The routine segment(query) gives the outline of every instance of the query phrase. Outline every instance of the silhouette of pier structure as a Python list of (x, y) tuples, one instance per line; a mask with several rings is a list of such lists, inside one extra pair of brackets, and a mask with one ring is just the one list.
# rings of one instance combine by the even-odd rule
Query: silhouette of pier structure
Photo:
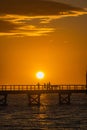
[(87, 85), (63, 85), (65, 84), (57, 85), (51, 85), (50, 83), (41, 85), (39, 83), (36, 85), (0, 85), (0, 105), (4, 106), (7, 105), (7, 100), (8, 94), (27, 94), (28, 98), (28, 101), (29, 105), (40, 105), (40, 101), (41, 103), (40, 98), (41, 94), (53, 94), (58, 93), (59, 104), (70, 104), (71, 94), (74, 93), (86, 93), (87, 91)]
[(65, 84), (55, 85), (50, 84), (50, 82), (46, 84), (40, 85), (42, 84), (37, 83), (39, 84), (33, 85), (0, 85), (0, 106), (6, 106), (7, 104), (7, 98), (9, 94), (27, 94), (28, 98), (28, 102), (30, 106), (33, 105), (37, 105), (39, 106), (41, 102), (40, 99), (41, 94), (52, 94), (52, 96), (57, 93), (58, 95), (58, 100), (59, 104), (70, 104), (71, 100), (71, 94), (74, 93), (83, 93), (87, 94), (87, 71), (86, 74), (86, 84), (67, 84), (69, 85)]

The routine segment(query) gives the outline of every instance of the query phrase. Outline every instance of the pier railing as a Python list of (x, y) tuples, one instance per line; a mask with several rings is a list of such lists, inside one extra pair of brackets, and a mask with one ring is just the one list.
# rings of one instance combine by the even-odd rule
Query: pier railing
[(67, 84), (63, 85), (65, 84), (58, 85), (44, 84), (42, 85), (38, 83), (39, 84), (33, 85), (0, 85), (0, 105), (2, 105), (2, 106), (7, 104), (7, 98), (8, 94), (27, 94), (28, 98), (29, 105), (40, 105), (40, 98), (41, 94), (50, 94), (57, 93), (59, 98), (58, 97), (59, 101), (59, 104), (70, 104), (70, 98), (72, 93), (86, 93), (87, 89), (87, 86), (85, 85), (65, 85)]
[(40, 85), (42, 84), (38, 84), (34, 85), (0, 85), (0, 91), (25, 91), (23, 90), (27, 91), (31, 90), (29, 91), (34, 90), (86, 90), (86, 85), (81, 84), (75, 85), (71, 84), (73, 85), (70, 84), (70, 85), (63, 84), (57, 85), (46, 84)]

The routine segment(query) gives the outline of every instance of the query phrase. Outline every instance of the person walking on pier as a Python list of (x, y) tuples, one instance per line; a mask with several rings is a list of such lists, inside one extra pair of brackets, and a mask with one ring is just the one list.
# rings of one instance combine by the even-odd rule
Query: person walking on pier
[(51, 82), (47, 83), (47, 90), (50, 90), (50, 85), (51, 87), (50, 83)]

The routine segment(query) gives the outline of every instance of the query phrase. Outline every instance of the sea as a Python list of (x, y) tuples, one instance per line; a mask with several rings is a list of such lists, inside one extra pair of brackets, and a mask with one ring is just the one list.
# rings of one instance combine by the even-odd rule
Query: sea
[(8, 95), (8, 105), (6, 106), (0, 106), (0, 130), (87, 130), (87, 94), (85, 93), (78, 93), (76, 94), (72, 94), (71, 97), (71, 101), (70, 105), (65, 104), (61, 105), (59, 103), (59, 98), (58, 94), (43, 94), (42, 93), (40, 103), (42, 104), (39, 106), (29, 106), (28, 102), (28, 98), (26, 94), (17, 94)]

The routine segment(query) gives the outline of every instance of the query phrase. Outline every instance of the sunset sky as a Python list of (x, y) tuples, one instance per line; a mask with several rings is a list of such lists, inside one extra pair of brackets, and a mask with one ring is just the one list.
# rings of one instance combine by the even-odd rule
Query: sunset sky
[[(82, 83), (80, 84), (85, 84), (85, 73), (87, 69), (87, 0), (0, 0), (0, 84), (33, 84), (39, 82), (49, 82), (49, 81), (53, 84), (59, 84), (64, 83), (68, 84), (73, 83), (77, 84)], [(43, 71), (45, 74), (44, 80), (40, 81), (36, 77), (36, 73), (39, 71)]]

